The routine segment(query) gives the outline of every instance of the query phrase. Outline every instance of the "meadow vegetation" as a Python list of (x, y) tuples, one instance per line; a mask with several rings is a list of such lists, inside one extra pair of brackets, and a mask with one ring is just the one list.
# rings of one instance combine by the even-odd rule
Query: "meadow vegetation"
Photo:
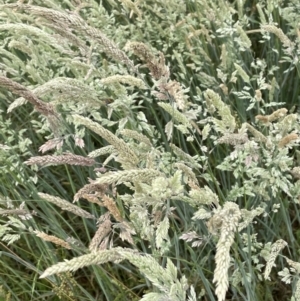
[(62, 0), (0, 0), (0, 256), (0, 300), (92, 300), (222, 301), (229, 300), (259, 301), (300, 300), (300, 213), (299, 209), (300, 191), (299, 110), (300, 0), (169, 0)]

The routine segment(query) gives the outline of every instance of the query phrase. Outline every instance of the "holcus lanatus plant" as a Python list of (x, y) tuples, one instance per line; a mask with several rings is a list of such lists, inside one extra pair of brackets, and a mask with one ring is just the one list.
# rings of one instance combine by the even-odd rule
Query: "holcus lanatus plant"
[(212, 300), (300, 300), (299, 261), (299, 242), (300, 159), (298, 150), (300, 129), (298, 109), (299, 81), (299, 20), (300, 7), (298, 1), (263, 0), (253, 3), (244, 0), (232, 1), (189, 1), (128, 0), (10, 1), (0, 0), (0, 148), (2, 165), (0, 195), (2, 271), (0, 293), (8, 300), (36, 300), (46, 297), (50, 300)]

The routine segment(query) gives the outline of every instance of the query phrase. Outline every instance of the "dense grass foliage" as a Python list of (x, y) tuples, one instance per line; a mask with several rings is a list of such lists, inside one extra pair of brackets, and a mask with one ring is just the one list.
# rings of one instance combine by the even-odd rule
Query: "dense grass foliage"
[(300, 6), (297, 0), (288, 1), (274, 0), (249, 1), (202, 0), (196, 1), (120, 0), (12, 1), (0, 0), (0, 240), (1, 259), (0, 300), (172, 300), (177, 301), (271, 300), (300, 300), (299, 227), (300, 223), (299, 206), (300, 194), (299, 109)]

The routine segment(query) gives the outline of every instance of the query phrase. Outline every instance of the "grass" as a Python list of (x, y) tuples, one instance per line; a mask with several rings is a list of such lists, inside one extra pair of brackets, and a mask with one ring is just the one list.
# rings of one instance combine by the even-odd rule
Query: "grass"
[[(127, 0), (87, 1), (12, 1), (0, 0), (0, 151), (1, 169), (0, 176), (1, 300), (190, 300), (220, 301), (225, 300), (299, 300), (299, 210), (300, 182), (298, 146), (299, 142), (299, 56), (298, 1), (192, 1), (133, 1)], [(68, 203), (54, 203), (38, 193), (60, 198)], [(93, 157), (96, 163), (88, 167), (82, 157)], [(82, 218), (80, 208), (91, 214), (91, 218)], [(42, 155), (43, 164), (27, 164), (38, 160)], [(70, 164), (72, 155), (77, 155), (77, 161)], [(78, 206), (70, 212), (67, 204)], [(76, 194), (80, 199), (72, 203)]]

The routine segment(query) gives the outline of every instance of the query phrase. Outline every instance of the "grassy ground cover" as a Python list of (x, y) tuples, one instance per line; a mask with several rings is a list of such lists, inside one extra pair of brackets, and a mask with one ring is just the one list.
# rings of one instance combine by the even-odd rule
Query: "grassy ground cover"
[(224, 1), (93, 0), (0, 1), (0, 247), (1, 253), (0, 300), (189, 300), (221, 301), (228, 300), (300, 300), (299, 225), (300, 170), (299, 133), (299, 103), (300, 5), (298, 0)]

